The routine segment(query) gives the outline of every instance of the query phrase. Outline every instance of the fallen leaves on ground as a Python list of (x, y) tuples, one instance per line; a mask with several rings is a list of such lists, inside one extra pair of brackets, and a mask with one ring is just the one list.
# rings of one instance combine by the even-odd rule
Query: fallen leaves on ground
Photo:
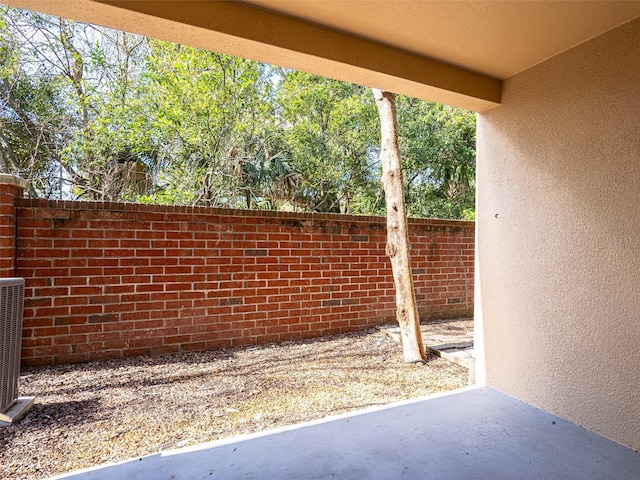
[[(24, 369), (20, 381), (21, 394), (36, 396), (36, 404), (18, 424), (0, 429), (0, 478), (23, 480), (39, 479), (78, 469), (127, 459), (231, 436), (260, 431), (466, 386), (468, 373), (466, 369), (434, 356), (425, 366), (403, 364), (400, 346), (379, 330), (372, 330), (309, 340), (223, 350), (142, 357), (53, 367)], [(432, 324), (435, 328), (448, 332), (472, 329), (472, 320), (465, 319)]]

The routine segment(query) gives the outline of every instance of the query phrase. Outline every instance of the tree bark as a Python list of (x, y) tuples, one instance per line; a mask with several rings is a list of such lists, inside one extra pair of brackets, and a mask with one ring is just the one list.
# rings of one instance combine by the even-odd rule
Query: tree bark
[(15, 174), (19, 174), (19, 168), (11, 147), (8, 140), (0, 130), (0, 173)]
[(422, 339), (411, 269), (410, 251), (404, 193), (404, 187), (399, 150), (395, 94), (373, 89), (374, 95), (378, 109), (381, 128), (381, 152), (380, 156), (382, 167), (381, 183), (385, 194), (387, 226), (387, 236), (386, 253), (391, 262), (396, 294), (396, 317), (400, 327), (404, 361), (406, 363), (424, 362), (426, 358), (424, 345)]

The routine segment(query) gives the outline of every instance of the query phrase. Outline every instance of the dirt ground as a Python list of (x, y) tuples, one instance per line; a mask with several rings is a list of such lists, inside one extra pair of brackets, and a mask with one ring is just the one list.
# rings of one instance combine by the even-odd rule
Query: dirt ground
[[(40, 479), (78, 469), (127, 459), (226, 437), (269, 429), (466, 386), (469, 374), (464, 368), (433, 356), (425, 366), (404, 365), (399, 345), (377, 329), (317, 339), (214, 351), (142, 357), (75, 365), (23, 369), (20, 381), (21, 394), (37, 396), (36, 403), (20, 422), (10, 427), (0, 427), (0, 478), (13, 480)], [(437, 334), (472, 330), (472, 320), (464, 319), (429, 324)]]

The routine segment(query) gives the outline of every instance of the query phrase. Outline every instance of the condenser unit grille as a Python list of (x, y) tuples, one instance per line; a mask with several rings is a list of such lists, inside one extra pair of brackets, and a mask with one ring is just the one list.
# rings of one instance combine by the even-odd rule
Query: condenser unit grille
[(18, 398), (18, 384), (20, 368), (22, 327), (23, 323), (24, 278), (10, 278), (8, 279), (0, 279), (0, 414), (8, 409)]

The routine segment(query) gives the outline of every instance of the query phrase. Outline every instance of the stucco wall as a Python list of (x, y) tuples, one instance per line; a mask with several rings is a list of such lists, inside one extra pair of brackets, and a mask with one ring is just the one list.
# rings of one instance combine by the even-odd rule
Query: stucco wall
[(502, 107), (478, 117), (478, 237), (476, 309), (484, 331), (487, 384), (636, 449), (640, 448), (640, 21), (634, 21), (558, 56), (506, 81)]

